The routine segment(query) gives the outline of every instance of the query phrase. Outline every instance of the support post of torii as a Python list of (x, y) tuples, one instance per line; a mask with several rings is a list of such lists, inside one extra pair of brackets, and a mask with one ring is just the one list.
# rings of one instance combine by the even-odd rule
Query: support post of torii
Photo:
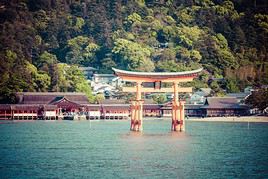
[[(172, 103), (172, 122), (171, 131), (185, 131), (184, 112), (184, 102), (179, 100), (179, 92), (192, 92), (192, 88), (183, 88), (178, 86), (180, 82), (185, 82), (192, 81), (194, 77), (196, 77), (198, 73), (202, 71), (202, 68), (196, 70), (181, 72), (137, 72), (121, 70), (113, 68), (115, 74), (125, 81), (135, 82), (136, 86), (134, 87), (123, 87), (123, 92), (136, 92), (136, 99), (132, 101), (131, 106), (131, 123), (130, 130), (135, 131), (142, 131), (143, 129), (142, 121), (143, 113), (143, 101), (141, 97), (141, 92), (174, 92), (174, 97)], [(152, 82), (155, 84), (155, 88), (142, 88), (142, 82)], [(169, 82), (173, 83), (173, 88), (161, 88), (161, 82)]]
[(144, 122), (142, 121), (143, 115), (143, 100), (141, 98), (141, 94), (142, 82), (138, 81), (136, 83), (136, 98), (131, 104), (131, 125), (130, 130), (133, 131), (142, 131), (143, 129), (142, 123)]
[(175, 81), (173, 84), (174, 95), (172, 103), (172, 123), (171, 130), (174, 131), (185, 131), (184, 120), (184, 101), (179, 101), (179, 94), (178, 96), (179, 90), (177, 89), (179, 89), (178, 85), (179, 83)]

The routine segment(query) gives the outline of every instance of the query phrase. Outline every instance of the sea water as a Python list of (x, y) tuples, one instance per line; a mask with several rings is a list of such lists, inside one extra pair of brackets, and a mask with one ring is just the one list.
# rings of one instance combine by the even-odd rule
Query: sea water
[(140, 133), (129, 131), (130, 121), (43, 121), (21, 122), (4, 121), (0, 123), (0, 178), (110, 178), (205, 178), (268, 178), (268, 123), (250, 123), (249, 128), (247, 123), (209, 122), (186, 122), (186, 132), (170, 132), (171, 121), (165, 120), (146, 120), (144, 123), (144, 131)]

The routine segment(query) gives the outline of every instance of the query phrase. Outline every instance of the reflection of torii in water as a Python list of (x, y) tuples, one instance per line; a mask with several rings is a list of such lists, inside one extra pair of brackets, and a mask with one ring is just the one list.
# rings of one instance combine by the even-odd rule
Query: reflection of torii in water
[[(202, 71), (202, 68), (196, 70), (180, 72), (137, 72), (121, 70), (113, 68), (116, 75), (125, 81), (135, 82), (137, 86), (133, 87), (123, 87), (123, 92), (136, 92), (136, 99), (132, 101), (131, 106), (131, 125), (130, 130), (135, 131), (142, 131), (143, 101), (141, 97), (141, 92), (174, 92), (174, 97), (172, 103), (172, 122), (171, 131), (185, 131), (184, 124), (184, 101), (179, 101), (179, 97), (178, 92), (192, 92), (192, 88), (190, 87), (185, 88), (179, 87), (179, 83), (185, 82), (192, 81), (194, 77), (196, 77), (198, 73)], [(143, 88), (142, 85), (143, 82), (154, 82), (154, 88)], [(161, 88), (161, 82), (173, 83), (173, 88)]]

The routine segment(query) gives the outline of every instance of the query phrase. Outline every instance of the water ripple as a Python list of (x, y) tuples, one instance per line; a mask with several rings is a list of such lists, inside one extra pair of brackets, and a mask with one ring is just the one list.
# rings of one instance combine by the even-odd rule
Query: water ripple
[(170, 121), (161, 120), (151, 121), (144, 121), (144, 131), (141, 133), (133, 132), (129, 132), (129, 121), (90, 121), (62, 121), (46, 122), (42, 121), (28, 122), (0, 122), (0, 178), (268, 178), (268, 154), (267, 150), (268, 146), (268, 124), (252, 123), (249, 130), (246, 123), (215, 123), (187, 122), (187, 133), (169, 132)]

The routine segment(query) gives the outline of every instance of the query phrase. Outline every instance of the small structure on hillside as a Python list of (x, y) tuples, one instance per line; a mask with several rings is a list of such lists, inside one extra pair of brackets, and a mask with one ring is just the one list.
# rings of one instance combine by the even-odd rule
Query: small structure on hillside
[[(93, 88), (93, 92), (94, 94), (101, 93), (109, 93), (110, 95), (115, 94), (114, 96), (115, 96), (116, 96), (117, 88), (121, 88), (124, 83), (124, 82), (121, 78), (114, 76), (116, 75), (110, 74), (94, 74), (91, 83), (91, 87)], [(113, 97), (113, 96), (109, 96), (112, 97)]]
[(112, 86), (108, 84), (95, 84), (93, 87), (93, 94), (103, 93), (103, 94), (107, 91), (111, 92), (109, 91), (115, 91), (115, 88)]
[(200, 88), (200, 89), (195, 92), (195, 93), (191, 95), (189, 99), (188, 98), (187, 103), (192, 104), (204, 104), (206, 97), (207, 97), (211, 94), (212, 90), (211, 88)]
[(87, 80), (91, 80), (93, 76), (93, 74), (98, 70), (96, 68), (90, 67), (79, 67), (79, 69), (83, 72), (85, 77)]
[(94, 83), (103, 83), (110, 84), (115, 77), (116, 79), (116, 76), (112, 74), (94, 74), (92, 80)]

